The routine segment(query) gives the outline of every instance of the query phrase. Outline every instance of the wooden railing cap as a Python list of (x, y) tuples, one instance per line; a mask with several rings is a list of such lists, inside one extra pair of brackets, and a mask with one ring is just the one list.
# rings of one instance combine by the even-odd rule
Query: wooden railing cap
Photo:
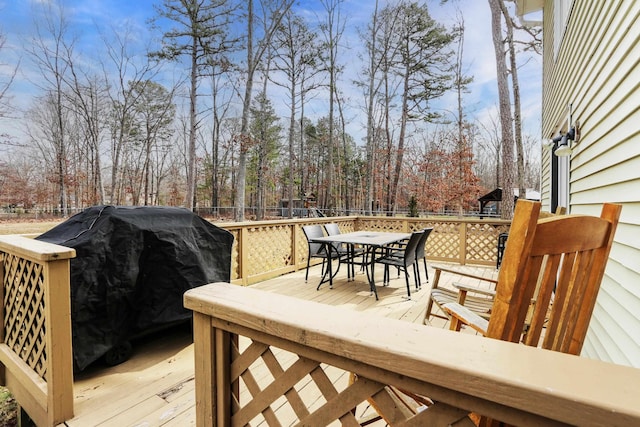
[(60, 260), (73, 258), (77, 255), (75, 249), (46, 242), (36, 240), (20, 235), (2, 235), (0, 238), (0, 252), (6, 252), (41, 262)]
[(640, 369), (617, 365), (556, 352), (396, 320), (225, 283), (216, 283), (189, 290), (184, 297), (185, 307), (223, 321), (353, 360), (360, 363), (512, 407), (561, 420), (573, 420), (577, 411), (588, 413), (590, 420), (599, 420), (609, 425), (640, 421), (640, 407), (636, 404), (640, 391)]

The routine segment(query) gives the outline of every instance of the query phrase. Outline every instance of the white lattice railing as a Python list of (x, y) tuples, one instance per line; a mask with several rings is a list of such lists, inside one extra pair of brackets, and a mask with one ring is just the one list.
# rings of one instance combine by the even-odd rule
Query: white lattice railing
[[(360, 407), (371, 403), (388, 418), (407, 421), (405, 425), (442, 426), (466, 416), (470, 411), (517, 425), (542, 425), (621, 426), (640, 425), (640, 370), (526, 346), (394, 320), (229, 284), (217, 283), (190, 290), (185, 295), (185, 306), (194, 311), (194, 324), (196, 396), (196, 425), (201, 426), (245, 425), (266, 420), (268, 425), (327, 425), (339, 419), (341, 425), (360, 425)], [(387, 391), (388, 385), (427, 396), (435, 402), (426, 410), (415, 414), (399, 410)], [(331, 369), (354, 373), (358, 379), (336, 386)]]
[(10, 389), (16, 399), (38, 426), (53, 426), (73, 417), (73, 378), (69, 275), (69, 260), (75, 256), (75, 250), (15, 235), (0, 237), (0, 276), (3, 282), (0, 288), (3, 303), (0, 307), (3, 321), (0, 336), (0, 362), (2, 366), (3, 382)]

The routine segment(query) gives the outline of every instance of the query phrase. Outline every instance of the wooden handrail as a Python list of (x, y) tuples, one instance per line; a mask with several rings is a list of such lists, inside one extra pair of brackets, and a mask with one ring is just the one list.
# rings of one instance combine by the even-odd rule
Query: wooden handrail
[[(73, 371), (71, 338), (69, 260), (75, 256), (75, 250), (17, 235), (0, 236), (0, 274), (3, 278), (2, 295), (5, 306), (1, 307), (4, 324), (0, 331), (0, 375), (19, 403), (38, 425), (55, 425), (73, 416)], [(462, 219), (365, 217), (343, 217), (321, 218), (218, 224), (233, 233), (236, 239), (233, 255), (232, 283), (246, 285), (300, 269), (305, 267), (307, 248), (301, 225), (313, 223), (337, 222), (344, 231), (367, 230), (398, 231), (407, 232), (435, 225), (430, 241), (429, 258), (467, 263), (492, 264), (495, 251), (493, 236), (509, 227), (507, 221)], [(17, 330), (23, 315), (37, 317), (38, 321), (24, 323), (35, 328), (28, 344), (6, 333)], [(28, 292), (27, 299), (36, 298), (38, 305), (7, 307), (7, 302), (21, 304), (22, 292)], [(475, 236), (473, 242), (465, 240), (470, 234)], [(16, 291), (7, 299), (3, 295)], [(486, 239), (477, 238), (486, 232)], [(18, 315), (9, 314), (13, 308)]]
[(0, 315), (4, 322), (0, 338), (0, 361), (2, 365), (3, 383), (7, 385), (20, 405), (25, 409), (38, 426), (54, 426), (73, 417), (73, 379), (70, 294), (69, 279), (70, 275), (69, 260), (75, 256), (74, 249), (39, 241), (16, 235), (0, 236), (0, 277), (2, 277)]
[[(596, 425), (623, 426), (640, 424), (640, 407), (636, 404), (640, 391), (640, 370), (565, 354), (376, 316), (225, 283), (215, 283), (188, 291), (184, 298), (185, 306), (194, 311), (196, 402), (197, 426), (242, 424), (256, 416), (278, 417), (270, 408), (270, 403), (286, 394), (301, 425), (322, 425), (340, 417), (352, 417), (353, 406), (388, 384), (426, 396), (452, 407), (475, 412), (518, 425)], [(252, 354), (257, 358), (275, 347), (298, 355), (298, 361), (275, 376), (272, 383), (258, 390), (246, 401), (238, 400), (239, 379), (251, 378)], [(301, 408), (292, 376), (304, 376), (302, 365), (307, 366), (312, 377), (317, 378), (328, 402), (313, 410)], [(324, 392), (327, 387), (317, 369), (329, 365), (355, 373), (359, 379), (344, 390)], [(237, 336), (249, 338), (254, 343), (248, 346), (237, 346)]]
[(306, 268), (307, 243), (301, 230), (303, 225), (337, 222), (343, 231), (369, 230), (373, 231), (410, 232), (430, 227), (434, 228), (427, 242), (427, 258), (432, 261), (452, 262), (457, 264), (496, 265), (498, 234), (508, 231), (510, 222), (506, 220), (491, 219), (431, 217), (425, 218), (407, 218), (364, 216), (343, 216), (344, 217), (309, 218), (262, 221), (251, 221), (239, 223), (217, 223), (217, 225), (231, 232), (235, 238), (232, 259), (231, 282), (237, 284), (248, 285), (301, 269)]

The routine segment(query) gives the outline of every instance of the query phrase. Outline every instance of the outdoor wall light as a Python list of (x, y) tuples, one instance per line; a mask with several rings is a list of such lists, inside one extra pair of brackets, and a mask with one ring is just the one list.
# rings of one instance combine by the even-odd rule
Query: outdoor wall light
[(542, 147), (545, 151), (549, 151), (554, 146), (555, 142), (551, 139), (544, 139), (542, 142)]
[(578, 143), (579, 139), (579, 131), (574, 125), (569, 131), (564, 134), (561, 133), (551, 141), (558, 144), (558, 148), (554, 152), (555, 155), (559, 157), (568, 156), (572, 154), (573, 149), (570, 141), (574, 141), (574, 145)]

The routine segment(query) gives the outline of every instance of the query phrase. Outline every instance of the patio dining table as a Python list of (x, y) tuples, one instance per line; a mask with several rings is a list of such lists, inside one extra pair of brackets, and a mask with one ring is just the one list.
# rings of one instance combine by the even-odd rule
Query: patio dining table
[[(316, 238), (312, 238), (312, 242), (324, 244), (325, 248), (329, 253), (336, 250), (335, 244), (347, 244), (351, 251), (357, 245), (364, 247), (367, 255), (364, 259), (368, 259), (367, 273), (371, 293), (378, 299), (374, 276), (375, 266), (375, 256), (377, 250), (386, 246), (408, 239), (412, 235), (408, 233), (386, 232), (368, 231), (358, 231)], [(322, 284), (328, 281), (331, 289), (333, 286), (333, 275), (332, 264), (329, 260), (327, 269), (321, 279), (317, 289), (319, 290)], [(327, 259), (331, 260), (330, 255)]]

